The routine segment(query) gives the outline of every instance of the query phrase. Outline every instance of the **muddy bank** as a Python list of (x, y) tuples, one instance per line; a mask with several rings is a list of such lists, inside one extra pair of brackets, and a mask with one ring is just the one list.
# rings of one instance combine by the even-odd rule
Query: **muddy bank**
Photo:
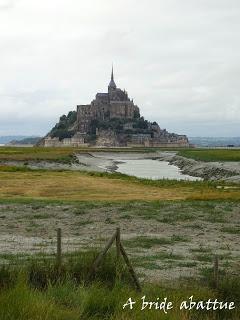
[(80, 163), (77, 161), (75, 161), (71, 163), (65, 163), (53, 161), (43, 161), (39, 160), (41, 161), (0, 161), (0, 165), (2, 165), (26, 168), (34, 169), (39, 170), (37, 169), (52, 170), (74, 170), (72, 171), (87, 170), (92, 171), (88, 165), (84, 163)]
[[(26, 161), (10, 161), (6, 160), (0, 161), (0, 165), (12, 166), (19, 167), (24, 167), (32, 169), (58, 170), (88, 171), (107, 172), (114, 172), (118, 168), (117, 165), (120, 161), (119, 160), (119, 156), (114, 155), (110, 153), (104, 153), (97, 152), (99, 153), (86, 153), (76, 154), (73, 161), (70, 163), (66, 163), (54, 161), (41, 161), (43, 160), (34, 161), (30, 160)], [(133, 158), (138, 158), (138, 156), (141, 158), (141, 155), (137, 154), (139, 155)]]
[(177, 155), (176, 155), (169, 159), (169, 163), (177, 166), (181, 169), (182, 173), (187, 174), (194, 176), (203, 178), (205, 180), (210, 180), (215, 181), (219, 180), (231, 182), (240, 183), (240, 162), (203, 162), (185, 158)]

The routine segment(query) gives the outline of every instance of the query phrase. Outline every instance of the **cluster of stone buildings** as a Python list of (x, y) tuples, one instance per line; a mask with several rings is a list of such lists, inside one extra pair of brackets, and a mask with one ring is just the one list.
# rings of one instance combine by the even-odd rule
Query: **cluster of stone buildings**
[[(167, 147), (189, 147), (187, 136), (170, 133), (164, 129), (162, 130), (156, 122), (152, 123), (145, 121), (145, 125), (144, 129), (136, 127), (140, 117), (140, 110), (128, 96), (127, 92), (117, 87), (114, 80), (113, 69), (107, 93), (97, 93), (95, 98), (90, 104), (77, 106), (77, 119), (74, 125), (75, 131), (71, 137), (65, 137), (61, 140), (57, 137), (51, 136), (50, 134), (46, 136), (43, 142), (44, 146), (75, 146), (77, 147), (87, 145), (118, 147), (124, 146)], [(110, 124), (117, 119), (121, 125), (121, 130), (115, 131)], [(93, 135), (95, 139), (90, 139)], [(100, 126), (104, 123), (104, 127)]]
[(65, 147), (69, 146), (76, 147), (84, 146), (88, 146), (87, 142), (86, 144), (85, 141), (85, 135), (82, 134), (78, 132), (76, 132), (73, 137), (69, 138), (65, 138), (61, 140), (57, 137), (54, 137), (48, 136), (44, 138), (44, 146), (47, 147)]

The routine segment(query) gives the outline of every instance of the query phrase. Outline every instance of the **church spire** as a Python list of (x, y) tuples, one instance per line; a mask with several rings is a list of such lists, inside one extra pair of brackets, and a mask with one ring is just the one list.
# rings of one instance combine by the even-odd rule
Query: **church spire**
[(108, 87), (110, 89), (116, 89), (116, 85), (114, 79), (113, 65), (112, 65), (111, 80)]
[(111, 77), (111, 81), (114, 81), (113, 66), (113, 63), (112, 66), (112, 70)]

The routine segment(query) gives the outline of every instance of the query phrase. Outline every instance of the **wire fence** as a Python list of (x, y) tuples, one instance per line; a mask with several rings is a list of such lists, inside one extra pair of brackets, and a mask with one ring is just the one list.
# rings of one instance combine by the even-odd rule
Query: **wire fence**
[[(59, 241), (56, 230), (56, 235), (48, 238), (37, 237), (25, 237), (20, 235), (16, 235), (2, 234), (0, 237), (0, 266), (12, 264), (17, 265), (21, 264), (25, 261), (46, 258), (56, 258), (58, 253), (59, 245)], [(78, 236), (70, 236), (64, 233), (61, 239), (61, 254), (67, 257), (68, 256), (74, 257), (74, 255), (78, 256), (79, 252), (84, 251), (99, 251), (103, 244), (106, 239), (100, 238), (94, 239), (90, 237), (84, 239)]]
[[(57, 261), (70, 257), (72, 259), (79, 259), (79, 252), (90, 251), (101, 252), (107, 241), (106, 237), (95, 238), (90, 236), (83, 238), (81, 236), (64, 234), (60, 229), (57, 229), (54, 236), (47, 238), (37, 237), (26, 237), (19, 235), (6, 235), (2, 234), (0, 237), (0, 266), (9, 265), (24, 265), (25, 262), (29, 261), (45, 259), (53, 259)], [(174, 254), (169, 253), (168, 259), (157, 262), (153, 260), (153, 251), (150, 250), (142, 252), (134, 248), (126, 248), (134, 267), (141, 273), (142, 272), (148, 275), (156, 277), (160, 279), (174, 279), (178, 276), (183, 277), (195, 277), (199, 261), (189, 261), (187, 257), (179, 261), (177, 265), (174, 259)], [(232, 259), (232, 256), (221, 256), (213, 253), (209, 256), (207, 261), (202, 261), (202, 271), (210, 269), (217, 283), (220, 276), (223, 271), (229, 275), (238, 276), (240, 269), (240, 264), (239, 259)], [(164, 256), (159, 255), (159, 259), (164, 258)], [(108, 238), (112, 235), (109, 233)], [(157, 260), (157, 253), (155, 255)]]

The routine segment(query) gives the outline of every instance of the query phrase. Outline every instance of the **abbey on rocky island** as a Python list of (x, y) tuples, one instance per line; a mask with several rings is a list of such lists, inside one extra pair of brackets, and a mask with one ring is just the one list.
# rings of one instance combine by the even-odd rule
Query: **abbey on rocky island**
[(174, 133), (170, 133), (165, 129), (161, 129), (156, 122), (150, 122), (141, 117), (139, 108), (128, 96), (127, 92), (117, 87), (114, 80), (113, 68), (112, 67), (111, 79), (108, 88), (108, 92), (104, 93), (97, 93), (95, 98), (90, 104), (77, 106), (77, 111), (70, 111), (68, 115), (61, 116), (59, 121), (46, 137), (42, 140), (41, 144), (45, 146), (88, 146), (131, 147), (135, 146), (154, 147), (188, 147), (189, 143), (186, 135), (179, 135)]

